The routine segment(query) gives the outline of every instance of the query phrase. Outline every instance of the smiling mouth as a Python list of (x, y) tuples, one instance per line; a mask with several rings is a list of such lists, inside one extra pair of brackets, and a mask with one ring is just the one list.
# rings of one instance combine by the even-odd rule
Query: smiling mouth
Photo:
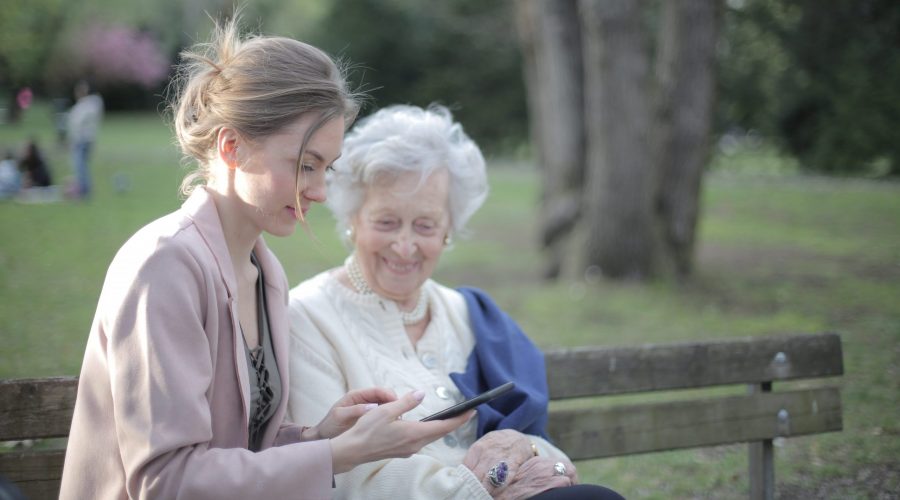
[(408, 273), (413, 271), (418, 268), (418, 263), (415, 262), (406, 264), (396, 263), (386, 259), (383, 260), (387, 268), (394, 272), (403, 274)]

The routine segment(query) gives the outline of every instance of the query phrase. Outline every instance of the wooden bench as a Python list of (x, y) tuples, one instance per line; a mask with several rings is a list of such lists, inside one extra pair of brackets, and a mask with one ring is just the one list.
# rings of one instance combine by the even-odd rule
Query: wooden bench
[(552, 400), (592, 396), (604, 396), (748, 384), (746, 395), (711, 396), (693, 399), (586, 408), (551, 410), (548, 432), (555, 443), (575, 460), (746, 442), (749, 446), (750, 497), (754, 499), (774, 498), (774, 470), (772, 440), (777, 437), (787, 437), (842, 430), (841, 394), (837, 387), (812, 387), (772, 392), (772, 382), (843, 375), (842, 346), (838, 334), (818, 334), (611, 348), (595, 347), (569, 349), (547, 353), (548, 381)]
[[(594, 346), (546, 352), (546, 360), (551, 397), (555, 402), (575, 398), (618, 395), (744, 384), (750, 389), (743, 395), (714, 395), (684, 399), (609, 405), (595, 400), (573, 408), (557, 408), (558, 404), (552, 403), (548, 431), (555, 443), (576, 460), (736, 443), (749, 443), (750, 498), (774, 498), (773, 438), (842, 430), (841, 394), (837, 387), (806, 387), (774, 392), (772, 382), (838, 376), (843, 374), (842, 345), (838, 334), (820, 334), (621, 347)], [(77, 381), (73, 377), (0, 381), (0, 441), (65, 437), (69, 432)], [(65, 450), (17, 450), (0, 454), (0, 474), (18, 485), (29, 499), (57, 498)]]

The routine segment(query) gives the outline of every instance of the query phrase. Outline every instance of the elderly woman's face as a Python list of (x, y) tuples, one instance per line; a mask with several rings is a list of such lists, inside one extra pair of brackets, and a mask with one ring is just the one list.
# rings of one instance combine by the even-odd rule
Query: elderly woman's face
[(363, 203), (353, 220), (355, 228), (355, 253), (362, 272), (370, 287), (378, 294), (401, 303), (415, 300), (420, 286), (431, 276), (443, 251), (445, 238), (448, 233), (450, 224), (448, 209), (449, 175), (444, 169), (435, 172), (419, 187), (419, 174), (408, 173), (373, 184), (368, 189)]

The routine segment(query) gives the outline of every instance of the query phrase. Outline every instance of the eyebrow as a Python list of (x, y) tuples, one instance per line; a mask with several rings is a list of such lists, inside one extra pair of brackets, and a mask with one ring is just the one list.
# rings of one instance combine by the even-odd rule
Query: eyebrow
[[(308, 149), (304, 152), (313, 156), (320, 162), (324, 163), (325, 161), (324, 157), (319, 153), (314, 150)], [(342, 153), (340, 153), (335, 157), (334, 161), (335, 161), (339, 158), (340, 158)]]
[[(371, 211), (370, 217), (382, 217), (386, 215), (393, 215), (394, 210), (392, 206), (388, 205), (381, 206), (375, 206)], [(424, 210), (412, 219), (415, 220), (423, 217), (436, 220), (438, 220), (447, 212), (441, 213), (441, 210), (422, 209)]]

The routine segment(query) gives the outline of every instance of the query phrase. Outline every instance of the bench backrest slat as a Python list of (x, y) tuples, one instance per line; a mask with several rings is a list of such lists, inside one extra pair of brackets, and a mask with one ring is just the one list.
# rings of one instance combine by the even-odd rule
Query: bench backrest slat
[(77, 379), (73, 377), (54, 377), (41, 379), (0, 380), (0, 441), (58, 437), (63, 437), (69, 434), (77, 387)]
[(756, 383), (804, 378), (835, 376), (843, 374), (842, 348), (839, 335), (832, 333), (754, 338), (732, 340), (623, 347), (589, 347), (551, 351), (546, 354), (547, 373), (551, 399), (607, 395), (749, 383)]
[(840, 394), (838, 388), (820, 388), (688, 401), (663, 402), (611, 407), (551, 411), (548, 428), (551, 439), (573, 459), (597, 458), (743, 442), (841, 430), (842, 422)]

